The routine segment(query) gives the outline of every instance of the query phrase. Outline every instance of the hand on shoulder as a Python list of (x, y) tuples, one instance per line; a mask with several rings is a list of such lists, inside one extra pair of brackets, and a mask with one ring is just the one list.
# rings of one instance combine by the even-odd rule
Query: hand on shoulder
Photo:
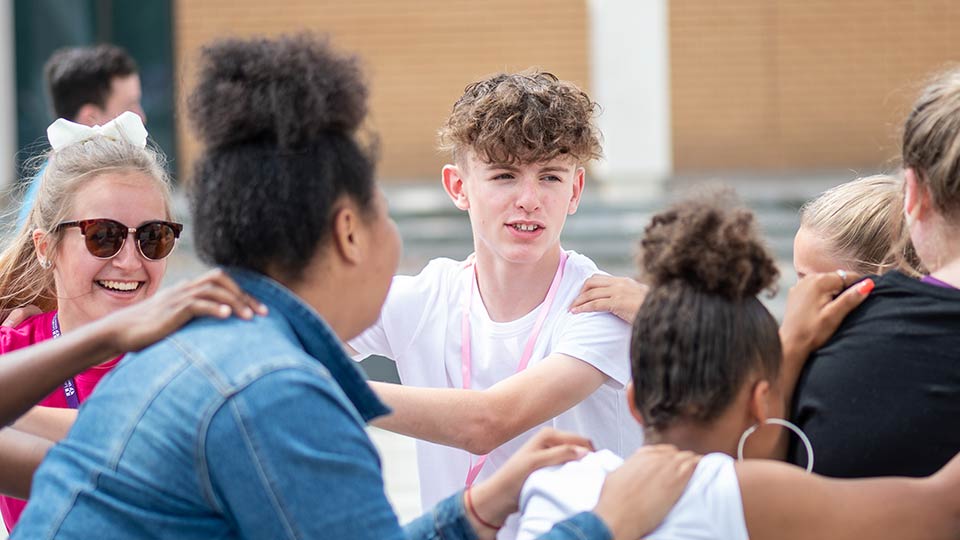
[(30, 317), (40, 314), (42, 311), (38, 306), (32, 305), (25, 306), (13, 309), (5, 313), (0, 313), (0, 317), (3, 321), (0, 326), (13, 328), (18, 326)]
[(222, 319), (235, 315), (244, 319), (251, 319), (255, 314), (266, 315), (267, 307), (245, 293), (227, 273), (220, 269), (214, 269), (193, 280), (182, 283), (161, 291), (149, 299), (109, 315), (101, 321), (110, 331), (114, 348), (118, 353), (138, 351), (162, 339), (194, 318), (208, 316)]
[(629, 324), (633, 322), (650, 288), (630, 278), (609, 276), (601, 274), (596, 274), (587, 279), (579, 294), (570, 307), (571, 313), (602, 312), (608, 312), (612, 313)]
[(875, 286), (873, 280), (868, 278), (858, 282), (859, 276), (838, 271), (826, 273), (810, 274), (801, 279), (791, 288), (788, 296), (786, 312), (780, 330), (780, 334), (786, 356), (788, 352), (804, 359), (811, 353), (822, 346), (835, 332), (847, 315), (862, 303)]

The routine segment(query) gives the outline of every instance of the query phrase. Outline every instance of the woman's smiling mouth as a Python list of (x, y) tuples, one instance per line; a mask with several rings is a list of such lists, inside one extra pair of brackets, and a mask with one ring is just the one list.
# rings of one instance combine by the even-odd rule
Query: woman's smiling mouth
[(116, 292), (132, 292), (137, 290), (145, 283), (141, 281), (128, 281), (106, 280), (98, 280), (94, 282), (100, 287), (109, 291)]

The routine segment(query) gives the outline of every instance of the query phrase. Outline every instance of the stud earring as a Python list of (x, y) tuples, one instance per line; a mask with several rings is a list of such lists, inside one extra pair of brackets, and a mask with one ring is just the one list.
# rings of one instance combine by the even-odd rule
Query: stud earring
[(40, 259), (39, 263), (42, 269), (46, 270), (51, 269), (52, 265), (51, 261), (45, 258), (40, 258)]

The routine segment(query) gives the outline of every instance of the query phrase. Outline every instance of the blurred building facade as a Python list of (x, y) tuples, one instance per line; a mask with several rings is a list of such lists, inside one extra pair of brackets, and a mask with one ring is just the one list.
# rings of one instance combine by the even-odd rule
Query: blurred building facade
[(896, 156), (900, 126), (913, 100), (930, 75), (960, 60), (960, 36), (952, 28), (960, 18), (960, 3), (950, 0), (927, 0), (908, 2), (893, 0), (679, 0), (670, 3), (670, 59), (674, 165), (679, 172), (703, 170), (798, 170), (876, 167)]
[[(5, 136), (0, 135), (0, 144), (10, 136), (13, 150), (2, 154), (14, 164), (22, 163), (47, 150), (45, 130), (52, 120), (52, 111), (46, 91), (43, 73), (44, 64), (53, 52), (64, 47), (87, 46), (105, 42), (120, 45), (137, 60), (143, 92), (142, 106), (148, 118), (148, 128), (154, 141), (173, 158), (177, 157), (174, 136), (174, 81), (172, 0), (113, 1), (109, 0), (0, 0), (0, 24), (8, 30), (2, 33), (4, 43), (0, 44), (0, 67), (6, 75), (0, 84), (0, 109), (15, 111), (3, 128), (13, 130)], [(0, 171), (16, 171), (15, 167), (0, 163)], [(32, 171), (26, 170), (23, 174), (30, 177)]]
[[(460, 0), (338, 0), (319, 2), (308, 0), (241, 0), (207, 1), (177, 0), (175, 10), (178, 75), (187, 88), (191, 87), (200, 46), (213, 38), (227, 36), (269, 35), (307, 30), (328, 33), (338, 49), (359, 53), (369, 78), (371, 94), (369, 125), (381, 138), (380, 176), (394, 181), (436, 179), (444, 158), (436, 150), (436, 132), (467, 83), (490, 73), (538, 66), (584, 85), (589, 83), (587, 13), (585, 2), (562, 0), (517, 1), (513, 0), (464, 1)], [(184, 114), (180, 114), (182, 154), (188, 158), (196, 152)]]
[[(586, 87), (604, 108), (600, 121), (606, 138), (607, 160), (594, 168), (594, 176), (611, 182), (651, 184), (685, 175), (746, 172), (871, 171), (890, 166), (896, 156), (897, 130), (915, 94), (927, 77), (960, 57), (960, 39), (953, 27), (960, 18), (960, 2), (949, 0), (673, 0), (322, 0), (167, 0), (160, 5), (170, 13), (138, 24), (167, 26), (169, 43), (155, 45), (172, 49), (166, 72), (172, 87), (173, 152), (181, 176), (198, 150), (187, 120), (184, 95), (193, 82), (200, 47), (211, 39), (308, 31), (328, 33), (339, 48), (360, 54), (371, 82), (370, 126), (381, 138), (380, 177), (387, 182), (434, 181), (445, 157), (436, 151), (436, 130), (467, 83), (497, 71), (540, 67)], [(0, 0), (0, 23), (13, 24), (17, 47), (38, 31), (13, 15), (15, 3), (57, 11), (60, 0)], [(93, 20), (136, 2), (83, 0)], [(0, 110), (11, 111), (11, 92), (0, 87)], [(9, 137), (0, 133), (0, 144), (10, 146)], [(11, 69), (0, 55), (0, 69)], [(97, 40), (102, 32), (89, 34), (86, 39)]]

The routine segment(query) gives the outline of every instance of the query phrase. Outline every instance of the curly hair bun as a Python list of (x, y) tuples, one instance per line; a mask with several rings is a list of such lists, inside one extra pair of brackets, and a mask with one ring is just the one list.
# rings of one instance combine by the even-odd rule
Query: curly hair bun
[(358, 59), (335, 52), (327, 40), (307, 33), (275, 38), (220, 40), (203, 49), (198, 84), (188, 104), (194, 126), (205, 144), (213, 148), (246, 142), (270, 142), (282, 149), (297, 149), (315, 140), (323, 133), (336, 132), (351, 135), (358, 129), (366, 114), (367, 93)]
[(773, 291), (779, 273), (775, 263), (758, 232), (752, 212), (734, 204), (735, 199), (728, 192), (681, 202), (653, 217), (641, 241), (641, 268), (647, 278), (654, 286), (678, 283), (732, 300), (754, 297), (765, 289)]

